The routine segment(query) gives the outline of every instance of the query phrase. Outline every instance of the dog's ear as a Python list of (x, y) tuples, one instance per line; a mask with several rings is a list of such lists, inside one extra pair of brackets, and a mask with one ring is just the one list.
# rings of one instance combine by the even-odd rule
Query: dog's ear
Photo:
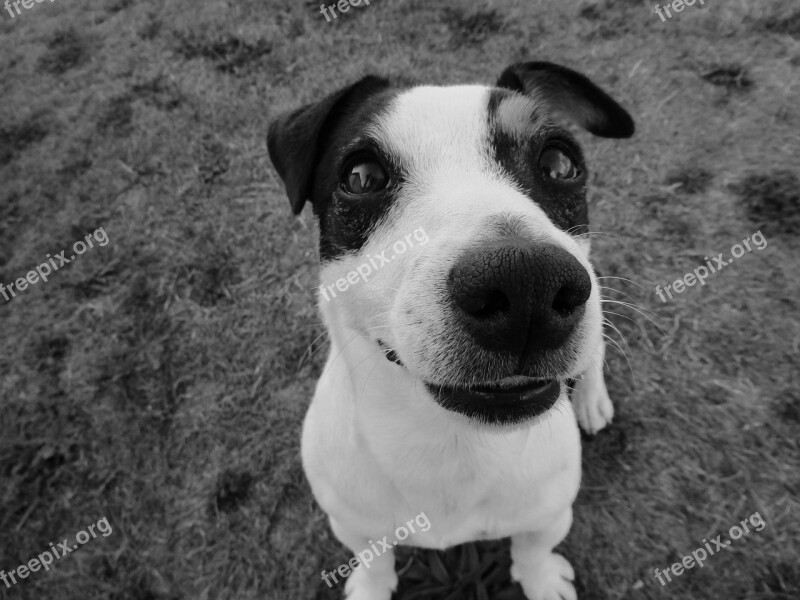
[(320, 157), (326, 136), (341, 117), (351, 111), (373, 94), (389, 86), (389, 82), (385, 79), (373, 76), (366, 76), (357, 82), (313, 103), (309, 104), (289, 113), (281, 115), (270, 123), (268, 131), (267, 142), (269, 156), (279, 175), (284, 182), (294, 215), (300, 213), (306, 200), (311, 196), (315, 168)]
[(497, 81), (497, 87), (509, 89), (526, 94), (544, 103), (547, 109), (560, 114), (574, 122), (595, 135), (610, 138), (627, 138), (633, 135), (635, 128), (634, 122), (630, 114), (601, 89), (583, 75), (565, 67), (547, 62), (527, 62), (514, 64), (505, 69)]

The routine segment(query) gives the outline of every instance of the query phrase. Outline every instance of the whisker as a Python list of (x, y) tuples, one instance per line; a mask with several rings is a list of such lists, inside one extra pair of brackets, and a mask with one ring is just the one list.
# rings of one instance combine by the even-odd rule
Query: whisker
[[(626, 302), (608, 299), (601, 299), (601, 304), (618, 304), (629, 308), (635, 311), (644, 317), (654, 326), (663, 333), (665, 333), (661, 326), (646, 312), (653, 312), (643, 307)], [(657, 318), (660, 318), (654, 313), (652, 314)]]
[(598, 276), (597, 278), (598, 280), (605, 279), (616, 279), (625, 281), (633, 284), (641, 288), (641, 289), (645, 289), (642, 285), (627, 278), (614, 276)]
[(622, 295), (623, 296), (629, 299), (635, 303), (635, 299), (629, 295), (621, 291), (611, 287), (607, 286), (599, 286), (599, 289), (609, 290)]
[(628, 354), (632, 355), (633, 354), (627, 341), (621, 331), (617, 328), (615, 324), (608, 319), (604, 317), (603, 322), (604, 324), (609, 326), (614, 332), (616, 332), (620, 339), (624, 344), (627, 350)]
[(610, 232), (591, 231), (575, 234), (571, 232), (583, 226), (582, 225), (578, 225), (570, 228), (565, 231), (567, 234), (574, 235), (574, 237), (577, 237), (593, 235), (614, 235), (614, 233)]
[(638, 304), (610, 298), (604, 297), (606, 298), (601, 298), (601, 304), (618, 304), (638, 311), (642, 311), (641, 314), (648, 317), (660, 318), (660, 316), (652, 310)]
[[(608, 314), (618, 316), (622, 318), (626, 319), (634, 323), (638, 323), (635, 319), (626, 315), (608, 310), (604, 310), (602, 314), (606, 315)], [(604, 322), (611, 322), (607, 319), (604, 319)]]
[(368, 376), (364, 379), (364, 384), (361, 391), (361, 395), (363, 398), (364, 392), (365, 388), (366, 389), (368, 382), (369, 379), (372, 375), (377, 367), (380, 363), (379, 361), (376, 361), (373, 367)]
[(610, 371), (610, 367), (604, 355), (600, 353), (596, 348), (594, 351), (596, 355), (601, 356), (605, 367), (609, 369)]
[[(309, 344), (301, 358), (301, 362), (298, 366), (298, 370), (303, 366), (311, 362), (311, 361), (318, 352), (326, 347), (326, 345), (330, 345), (329, 333), (326, 331), (321, 335), (319, 336)], [(328, 339), (319, 344), (316, 349), (312, 350), (316, 342), (327, 335)], [(307, 360), (304, 360), (306, 357), (307, 354)], [(309, 355), (309, 350), (311, 351)]]
[(358, 332), (355, 332), (350, 338), (347, 342), (345, 342), (339, 352), (335, 357), (333, 357), (331, 365), (332, 364), (336, 362), (350, 343), (355, 340), (358, 336)]
[(635, 377), (634, 371), (633, 371), (631, 362), (627, 355), (617, 342), (607, 334), (603, 333), (603, 337), (611, 343), (619, 350), (625, 359), (628, 365), (632, 377)]

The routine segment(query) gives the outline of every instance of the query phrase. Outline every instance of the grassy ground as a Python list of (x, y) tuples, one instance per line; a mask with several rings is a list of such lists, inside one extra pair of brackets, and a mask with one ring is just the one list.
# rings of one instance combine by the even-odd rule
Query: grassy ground
[[(800, 14), (791, 0), (752, 3), (708, 0), (661, 23), (649, 3), (617, 0), (593, 5), (532, 0), (448, 3), (378, 0), (327, 24), (317, 2), (156, 0), (58, 0), (34, 5), (15, 18), (0, 12), (0, 282), (7, 284), (101, 226), (111, 239), (0, 306), (0, 564), (6, 572), (105, 516), (114, 530), (9, 589), (0, 583), (0, 598), (126, 599), (337, 598), (318, 576), (348, 559), (311, 496), (299, 463), (299, 426), (325, 355), (324, 335), (314, 305), (316, 234), (309, 213), (295, 220), (265, 151), (266, 124), (273, 115), (372, 71), (406, 82), (491, 82), (510, 61), (544, 58), (583, 70), (625, 104), (637, 118), (638, 136), (628, 143), (583, 139), (594, 174), (591, 201), (596, 260), (603, 274), (633, 280), (605, 280), (650, 312), (660, 329), (627, 305), (607, 305), (630, 360), (611, 350), (607, 378), (619, 417), (611, 428), (585, 443), (584, 484), (576, 505), (575, 524), (561, 550), (575, 565), (581, 599), (738, 598), (800, 598), (800, 407), (798, 403), (800, 227), (800, 105)], [(440, 554), (404, 553), (399, 599), (428, 598), (420, 589), (449, 584), (453, 599), (521, 597), (508, 582), (507, 547), (502, 541)], [(662, 588), (652, 575), (758, 510), (767, 525)], [(654, 292), (760, 229), (769, 246), (746, 254), (706, 281), (663, 304)]]

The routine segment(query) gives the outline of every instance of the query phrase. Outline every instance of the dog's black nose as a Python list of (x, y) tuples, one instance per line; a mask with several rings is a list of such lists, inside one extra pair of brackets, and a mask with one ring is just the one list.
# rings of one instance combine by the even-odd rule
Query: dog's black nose
[(591, 294), (591, 280), (587, 271), (574, 256), (562, 248), (552, 244), (541, 244), (514, 238), (469, 251), (459, 258), (449, 274), (449, 290), (461, 324), (480, 346), (493, 351), (503, 351), (526, 357), (537, 351), (554, 349), (563, 345), (583, 315), (586, 302)]

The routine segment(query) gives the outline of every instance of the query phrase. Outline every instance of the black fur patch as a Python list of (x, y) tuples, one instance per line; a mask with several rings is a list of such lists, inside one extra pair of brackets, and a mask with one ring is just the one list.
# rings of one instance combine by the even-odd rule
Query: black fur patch
[[(397, 94), (397, 90), (386, 90), (365, 100), (339, 119), (336, 124), (320, 142), (322, 150), (315, 172), (311, 201), (320, 226), (320, 259), (324, 262), (358, 250), (365, 244), (371, 233), (382, 220), (392, 206), (399, 187), (405, 179), (404, 172), (396, 160), (385, 152), (379, 141), (369, 137), (367, 130), (386, 109), (391, 101)], [(382, 164), (389, 175), (390, 183), (386, 189), (380, 192), (351, 197), (340, 188), (340, 183), (351, 157), (361, 153), (366, 153), (376, 157)]]
[[(557, 227), (574, 235), (588, 232), (588, 210), (586, 200), (587, 171), (581, 150), (574, 138), (565, 130), (554, 125), (532, 112), (530, 118), (535, 127), (530, 127), (531, 135), (522, 139), (514, 131), (519, 131), (523, 125), (517, 124), (513, 132), (509, 130), (510, 115), (504, 113), (504, 103), (515, 94), (499, 88), (490, 92), (488, 103), (489, 141), (493, 158), (532, 201), (537, 204)], [(545, 178), (538, 165), (540, 152), (550, 143), (557, 144), (570, 154), (581, 172), (580, 176), (572, 181), (556, 181)]]
[[(323, 262), (360, 249), (375, 226), (387, 212), (401, 179), (401, 173), (395, 162), (383, 152), (378, 140), (370, 139), (367, 130), (385, 110), (397, 93), (384, 78), (368, 76), (317, 101), (279, 116), (271, 122), (267, 139), (270, 158), (283, 181), (294, 213), (299, 214), (307, 200), (311, 201), (320, 226), (320, 257)], [(349, 195), (339, 186), (351, 158), (356, 153), (369, 154), (383, 163), (391, 183), (384, 191), (358, 196)]]
[(629, 113), (584, 75), (560, 65), (547, 62), (527, 62), (512, 65), (505, 69), (498, 80), (497, 87), (525, 94), (536, 98), (553, 113), (558, 113), (597, 136), (612, 138), (627, 138), (632, 136), (635, 130), (635, 125)]

